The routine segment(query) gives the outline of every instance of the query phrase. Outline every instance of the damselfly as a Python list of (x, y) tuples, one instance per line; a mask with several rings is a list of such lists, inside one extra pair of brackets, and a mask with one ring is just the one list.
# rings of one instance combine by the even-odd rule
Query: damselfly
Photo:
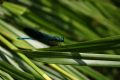
[(48, 34), (44, 33), (34, 29), (26, 27), (26, 28), (23, 29), (25, 33), (32, 37), (33, 38), (40, 41), (49, 45), (53, 45), (57, 43), (55, 42), (64, 42), (64, 38), (62, 37), (52, 36)]

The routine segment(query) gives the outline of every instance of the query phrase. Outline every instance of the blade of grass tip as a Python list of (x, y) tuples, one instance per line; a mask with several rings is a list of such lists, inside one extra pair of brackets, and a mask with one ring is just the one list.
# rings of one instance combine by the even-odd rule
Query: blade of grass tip
[[(44, 73), (43, 70), (42, 70), (39, 68), (33, 63), (28, 59), (30, 58), (28, 58), (24, 55), (21, 53), (17, 52), (18, 55), (28, 64), (35, 70), (36, 70), (36, 73), (37, 71), (40, 75), (41, 76), (46, 80), (52, 80), (49, 76)], [(1, 34), (0, 36), (0, 41), (1, 41), (5, 44), (12, 50), (18, 50), (18, 48), (13, 45), (9, 42), (3, 37), (2, 36)]]
[(2, 5), (3, 7), (7, 9), (13, 13), (17, 15), (22, 15), (26, 12), (28, 12), (28, 9), (27, 8), (20, 5), (9, 2), (5, 1)]
[(6, 80), (14, 80), (9, 74), (1, 70), (0, 71), (0, 76), (4, 78)]

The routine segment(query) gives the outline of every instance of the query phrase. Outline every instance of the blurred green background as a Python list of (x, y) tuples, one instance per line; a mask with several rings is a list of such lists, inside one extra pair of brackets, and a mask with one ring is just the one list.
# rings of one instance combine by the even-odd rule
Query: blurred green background
[[(0, 80), (120, 80), (120, 55), (119, 57), (120, 52), (120, 48), (119, 44), (120, 38), (120, 0), (4, 0), (6, 1), (0, 0), (1, 4), (0, 9)], [(53, 36), (64, 37), (64, 42), (44, 40), (41, 41), (40, 36), (35, 33), (26, 34), (25, 28), (30, 29), (28, 28)], [(34, 38), (35, 34), (39, 39), (23, 40), (19, 40), (20, 37), (27, 38), (29, 37)], [(88, 52), (86, 53), (80, 53), (78, 52)]]

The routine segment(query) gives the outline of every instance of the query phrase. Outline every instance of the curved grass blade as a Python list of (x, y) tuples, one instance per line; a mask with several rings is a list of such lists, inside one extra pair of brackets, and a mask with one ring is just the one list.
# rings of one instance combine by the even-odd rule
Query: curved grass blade
[(62, 58), (77, 59), (90, 59), (103, 60), (120, 61), (120, 56), (119, 55), (107, 54), (100, 54), (90, 53), (86, 53), (72, 52), (61, 52), (47, 51), (39, 51), (25, 50), (17, 50), (18, 52), (22, 52), (23, 53), (30, 58)]
[(53, 64), (58, 64), (69, 65), (73, 65), (86, 66), (90, 66), (103, 67), (120, 67), (120, 61), (114, 61), (100, 60), (96, 60), (82, 59), (72, 59), (58, 58), (51, 58), (53, 59), (45, 58), (34, 58), (33, 60), (46, 63)]

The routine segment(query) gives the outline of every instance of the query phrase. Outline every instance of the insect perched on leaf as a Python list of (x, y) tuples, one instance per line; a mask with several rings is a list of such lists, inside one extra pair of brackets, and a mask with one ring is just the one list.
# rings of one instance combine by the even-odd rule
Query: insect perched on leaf
[(54, 46), (58, 44), (60, 42), (64, 42), (64, 38), (62, 37), (51, 36), (51, 35), (43, 33), (31, 28), (26, 27), (26, 28), (23, 29), (25, 33), (32, 37), (33, 38), (40, 41), (41, 42), (42, 42), (49, 45)]

